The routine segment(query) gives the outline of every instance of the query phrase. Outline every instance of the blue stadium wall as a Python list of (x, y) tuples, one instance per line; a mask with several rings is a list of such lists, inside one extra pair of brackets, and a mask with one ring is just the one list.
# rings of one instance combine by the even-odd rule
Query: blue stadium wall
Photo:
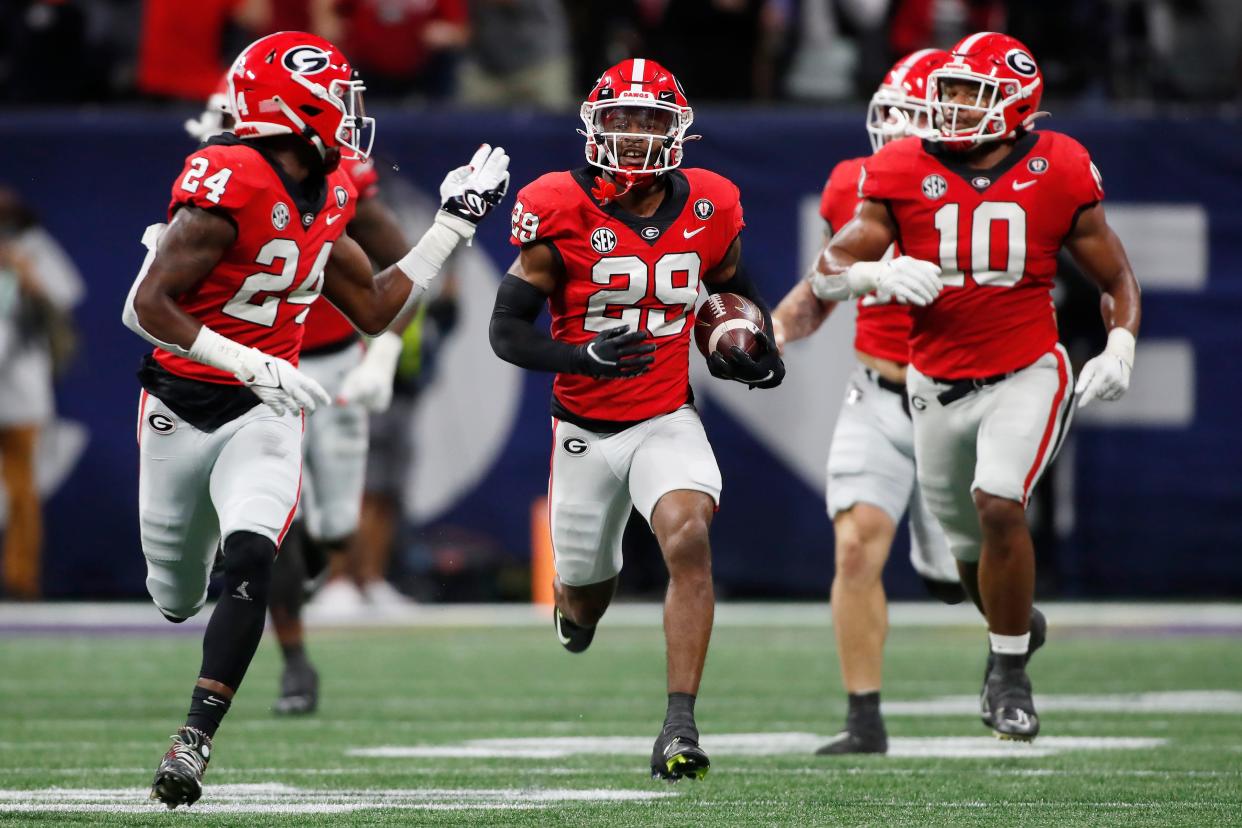
[[(1238, 361), (1242, 356), (1242, 128), (1237, 121), (1071, 117), (1042, 122), (1082, 140), (1103, 172), (1111, 213), (1124, 217), (1136, 271), (1144, 283), (1143, 341), (1132, 398), (1122, 408), (1077, 418), (1072, 447), (1057, 473), (1059, 539), (1049, 557), (1060, 593), (1072, 596), (1236, 595), (1242, 592), (1242, 396)], [(47, 503), (46, 589), (51, 596), (140, 596), (144, 572), (137, 536), (135, 418), (138, 389), (134, 374), (143, 344), (119, 324), (120, 306), (144, 253), (138, 241), (145, 224), (162, 219), (170, 186), (189, 148), (179, 113), (7, 113), (0, 121), (0, 182), (15, 186), (30, 200), (82, 270), (90, 295), (78, 313), (85, 349), (58, 391), (60, 417), (86, 439), (85, 448), (67, 459)], [(847, 331), (832, 350), (792, 360), (788, 386), (769, 397), (713, 387), (696, 368), (696, 387), (725, 478), (725, 500), (714, 528), (716, 571), (723, 589), (736, 594), (824, 596), (832, 575), (831, 533), (820, 488), (826, 434), (851, 358)], [(867, 150), (859, 116), (796, 112), (703, 112), (695, 126), (706, 137), (688, 146), (689, 163), (721, 171), (740, 185), (746, 210), (745, 259), (766, 295), (775, 302), (797, 277), (818, 231), (810, 206), (833, 162)], [(505, 145), (513, 156), (514, 189), (545, 171), (579, 165), (583, 152), (572, 117), (442, 112), (381, 115), (376, 155), (423, 191), (433, 193), (445, 170), (462, 162), (482, 139)], [(530, 505), (546, 486), (548, 379), (534, 375), (514, 378), (515, 395), (485, 463), (426, 519), (486, 536), (517, 561), (528, 556)], [(513, 259), (503, 214), (487, 224), (474, 248), (490, 260), (495, 278)], [(908, 565), (890, 567), (889, 588), (900, 597), (920, 594)], [(483, 336), (478, 323), (464, 335)]]

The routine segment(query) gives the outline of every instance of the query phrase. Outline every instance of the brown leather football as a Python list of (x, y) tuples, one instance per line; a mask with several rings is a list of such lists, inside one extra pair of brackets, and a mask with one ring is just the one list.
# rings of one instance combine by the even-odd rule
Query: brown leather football
[(758, 306), (743, 296), (730, 293), (718, 293), (710, 296), (699, 309), (695, 325), (695, 340), (700, 351), (707, 357), (714, 351), (726, 359), (732, 359), (731, 350), (735, 345), (753, 358), (758, 357), (766, 347), (761, 336), (764, 328), (763, 316)]

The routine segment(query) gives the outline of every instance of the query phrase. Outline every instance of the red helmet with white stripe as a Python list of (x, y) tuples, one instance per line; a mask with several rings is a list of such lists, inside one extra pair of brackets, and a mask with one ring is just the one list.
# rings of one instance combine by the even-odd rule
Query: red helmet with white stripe
[(686, 132), (693, 122), (693, 114), (679, 82), (669, 71), (655, 61), (638, 58), (622, 61), (603, 73), (581, 107), (580, 114), (585, 130), (580, 132), (586, 137), (586, 158), (589, 163), (624, 179), (630, 184), (637, 184), (678, 167), (682, 161)]
[(1027, 129), (1039, 114), (1038, 109), (1042, 92), (1042, 75), (1029, 50), (1017, 39), (1000, 33), (980, 32), (966, 37), (952, 48), (949, 61), (931, 73), (929, 99), (939, 133), (937, 140), (952, 149), (969, 149), (985, 142), (1011, 138), (1021, 129)]
[(362, 97), (365, 87), (342, 52), (327, 40), (305, 32), (279, 32), (256, 40), (239, 54), (228, 73), (228, 107), (236, 120), (233, 131), (240, 138), (293, 134), (305, 138), (326, 161), (333, 151), (349, 151), (346, 157), (367, 158), (374, 135), (374, 118), (364, 117)]
[(932, 118), (928, 95), (928, 78), (932, 71), (948, 62), (950, 53), (937, 49), (923, 49), (905, 56), (892, 67), (871, 99), (867, 116), (867, 129), (874, 153), (891, 140), (914, 135), (925, 137), (932, 131)]

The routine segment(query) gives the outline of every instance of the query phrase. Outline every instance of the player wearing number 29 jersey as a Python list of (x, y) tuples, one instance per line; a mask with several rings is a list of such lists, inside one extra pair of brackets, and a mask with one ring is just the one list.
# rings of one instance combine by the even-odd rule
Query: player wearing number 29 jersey
[(548, 300), (554, 339), (576, 345), (588, 343), (601, 332), (619, 325), (649, 333), (654, 360), (649, 371), (634, 378), (597, 379), (579, 374), (557, 373), (554, 385), (554, 412), (566, 419), (635, 422), (671, 412), (690, 401), (688, 355), (701, 277), (720, 263), (744, 226), (738, 188), (724, 177), (703, 169), (674, 170), (666, 175), (668, 192), (664, 201), (651, 217), (634, 216), (613, 203), (601, 204), (591, 195), (595, 173), (590, 167), (573, 171), (546, 174), (521, 190), (514, 208), (511, 243), (518, 246), (548, 244), (563, 263), (565, 276)]
[[(511, 240), (522, 252), (499, 288), (489, 336), (498, 356), (527, 369), (554, 372), (553, 451), (549, 481), (549, 524), (556, 572), (554, 622), (559, 642), (572, 653), (585, 650), (612, 598), (622, 563), (622, 537), (632, 508), (648, 521), (666, 558), (670, 579), (665, 609), (669, 697), (666, 719), (652, 750), (651, 772), (660, 778), (703, 777), (710, 764), (700, 745), (693, 709), (710, 637), (713, 604), (708, 529), (722, 490), (720, 472), (690, 396), (689, 346), (699, 288), (744, 295), (759, 305), (771, 330), (764, 304), (739, 268), (743, 219), (737, 187), (722, 177), (702, 169), (679, 169), (692, 112), (679, 83), (662, 65), (636, 58), (617, 64), (602, 74), (581, 108), (588, 168), (545, 175), (520, 191), (514, 208)], [(778, 385), (785, 371), (772, 342), (751, 360), (738, 348), (730, 362), (717, 353), (708, 363), (714, 375), (764, 388)], [(551, 338), (534, 326), (545, 305), (552, 313)]]

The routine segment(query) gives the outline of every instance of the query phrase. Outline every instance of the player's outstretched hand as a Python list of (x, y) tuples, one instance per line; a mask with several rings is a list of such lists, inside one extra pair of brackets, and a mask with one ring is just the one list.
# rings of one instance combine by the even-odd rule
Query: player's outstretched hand
[(468, 165), (457, 168), (448, 173), (440, 186), (441, 211), (476, 226), (497, 206), (506, 194), (509, 183), (509, 158), (503, 148), (482, 144), (475, 153)]
[(279, 415), (296, 414), (303, 409), (308, 415), (320, 407), (331, 404), (331, 397), (318, 382), (300, 371), (287, 361), (251, 348), (244, 364), (249, 376), (239, 375), (239, 379), (257, 395), (259, 399)]
[(649, 334), (645, 331), (630, 331), (627, 326), (622, 325), (600, 332), (591, 342), (579, 347), (579, 373), (598, 378), (626, 378), (638, 376), (646, 372), (654, 360), (655, 345), (646, 341)]
[(786, 371), (775, 340), (767, 332), (763, 333), (765, 348), (757, 359), (751, 357), (739, 347), (734, 346), (731, 351), (731, 359), (727, 360), (717, 352), (713, 352), (707, 361), (710, 373), (717, 378), (740, 382), (752, 389), (759, 388), (774, 388), (782, 383)]
[(1079, 397), (1078, 408), (1083, 407), (1093, 400), (1113, 401), (1120, 398), (1128, 389), (1134, 359), (1135, 337), (1125, 328), (1114, 328), (1110, 333), (1107, 345), (1103, 352), (1090, 360), (1084, 365), (1075, 388), (1075, 394)]
[(846, 275), (852, 295), (857, 296), (875, 292), (901, 303), (922, 306), (928, 305), (937, 297), (943, 286), (940, 276), (940, 269), (937, 265), (908, 256), (900, 256), (885, 262), (857, 262), (848, 269)]
[(382, 413), (390, 407), (393, 394), (393, 379), (403, 346), (402, 337), (392, 332), (387, 332), (371, 341), (363, 360), (344, 376), (338, 401), (344, 404), (354, 404), (362, 406), (372, 413)]

